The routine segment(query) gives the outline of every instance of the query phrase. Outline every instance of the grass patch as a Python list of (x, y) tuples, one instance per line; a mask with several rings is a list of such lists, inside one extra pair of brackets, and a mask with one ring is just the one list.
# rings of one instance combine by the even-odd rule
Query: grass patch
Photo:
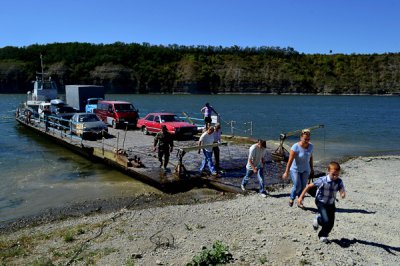
[(39, 258), (34, 261), (33, 261), (31, 265), (34, 266), (54, 266), (54, 265), (50, 259), (48, 258)]
[(67, 231), (63, 237), (64, 241), (68, 243), (73, 242), (75, 240), (74, 237), (74, 233), (71, 231)]
[(134, 265), (134, 260), (131, 258), (130, 258), (125, 262), (125, 266), (134, 266), (135, 264)]
[(85, 230), (82, 228), (78, 228), (77, 233), (79, 235), (81, 235), (85, 233)]
[(139, 238), (135, 235), (129, 235), (128, 238), (129, 241), (134, 241), (138, 239)]
[(185, 225), (186, 230), (191, 231), (194, 229), (189, 225), (185, 223), (184, 225)]
[(268, 263), (269, 262), (268, 258), (264, 255), (259, 258), (259, 262), (262, 264)]
[(118, 251), (118, 249), (114, 248), (107, 247), (103, 249), (102, 252), (103, 255), (106, 256), (110, 254)]
[(233, 260), (233, 256), (232, 255), (229, 251), (229, 247), (224, 244), (220, 241), (215, 241), (211, 248), (202, 250), (201, 253), (193, 257), (192, 261), (187, 264), (187, 266), (209, 265), (213, 265), (224, 264), (231, 262)]
[[(75, 261), (79, 261), (84, 262), (85, 265), (95, 265), (97, 261), (101, 258), (110, 254), (118, 251), (118, 249), (106, 247), (107, 248), (102, 249), (98, 249), (90, 251), (85, 251), (80, 254), (75, 260)], [(76, 250), (68, 256), (69, 257), (76, 253)]]
[(300, 265), (311, 265), (311, 262), (306, 259), (301, 259), (300, 261)]
[(7, 258), (18, 257), (26, 254), (26, 250), (23, 247), (19, 246), (15, 245), (17, 246), (13, 246), (6, 248), (0, 250), (0, 257), (2, 260)]
[(119, 234), (121, 235), (126, 233), (125, 232), (124, 230), (120, 228), (116, 228), (115, 231)]

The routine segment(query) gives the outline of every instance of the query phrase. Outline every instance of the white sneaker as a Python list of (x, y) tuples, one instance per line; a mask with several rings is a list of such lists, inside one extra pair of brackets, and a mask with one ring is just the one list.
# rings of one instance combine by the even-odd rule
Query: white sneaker
[(316, 215), (313, 220), (312, 225), (314, 230), (317, 231), (319, 227), (318, 220), (319, 215)]
[(266, 192), (263, 192), (259, 193), (261, 197), (266, 198), (267, 196)]
[(320, 237), (319, 240), (323, 243), (329, 243), (329, 239), (326, 237)]
[(241, 185), (241, 189), (242, 191), (246, 191), (245, 187), (242, 183)]

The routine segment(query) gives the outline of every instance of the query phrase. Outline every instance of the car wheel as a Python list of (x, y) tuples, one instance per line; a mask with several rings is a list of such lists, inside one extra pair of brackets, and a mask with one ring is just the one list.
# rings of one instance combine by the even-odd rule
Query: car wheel
[(146, 127), (144, 127), (143, 126), (142, 131), (144, 135), (149, 135), (149, 132)]

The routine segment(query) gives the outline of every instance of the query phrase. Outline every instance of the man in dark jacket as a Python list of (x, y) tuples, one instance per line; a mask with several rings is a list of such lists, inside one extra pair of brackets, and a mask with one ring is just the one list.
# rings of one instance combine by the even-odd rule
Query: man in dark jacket
[[(172, 152), (173, 148), (173, 139), (172, 134), (168, 132), (167, 127), (163, 124), (161, 131), (157, 133), (154, 139), (154, 151), (156, 151), (158, 144), (158, 158), (160, 162), (160, 168), (164, 166), (164, 171), (165, 169), (166, 171), (169, 160), (170, 152)], [(164, 164), (163, 161), (162, 159), (164, 155)]]

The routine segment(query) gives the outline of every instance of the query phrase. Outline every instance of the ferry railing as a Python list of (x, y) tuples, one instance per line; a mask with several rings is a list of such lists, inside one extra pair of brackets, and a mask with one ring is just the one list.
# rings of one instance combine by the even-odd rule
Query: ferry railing
[(40, 116), (39, 119), (39, 123), (43, 123), (45, 128), (45, 131), (48, 132), (52, 133), (53, 135), (57, 135), (59, 134), (61, 138), (68, 137), (72, 139), (76, 139), (82, 141), (82, 140), (83, 139), (78, 136), (74, 136), (70, 130), (70, 126), (69, 124), (70, 120), (55, 116), (49, 115), (44, 117)]
[[(216, 122), (218, 122), (222, 125), (224, 125), (230, 129), (230, 134), (233, 135), (247, 135), (251, 136), (253, 135), (253, 131), (254, 125), (253, 121), (249, 121), (242, 123), (238, 123), (238, 122), (234, 120), (226, 121), (220, 116), (213, 116), (217, 118), (213, 119), (212, 125), (215, 125)], [(188, 113), (182, 112), (184, 115), (183, 117), (179, 117), (180, 119), (184, 119), (190, 123), (197, 126), (199, 130), (203, 130), (205, 127), (204, 123), (204, 119), (190, 116)]]

